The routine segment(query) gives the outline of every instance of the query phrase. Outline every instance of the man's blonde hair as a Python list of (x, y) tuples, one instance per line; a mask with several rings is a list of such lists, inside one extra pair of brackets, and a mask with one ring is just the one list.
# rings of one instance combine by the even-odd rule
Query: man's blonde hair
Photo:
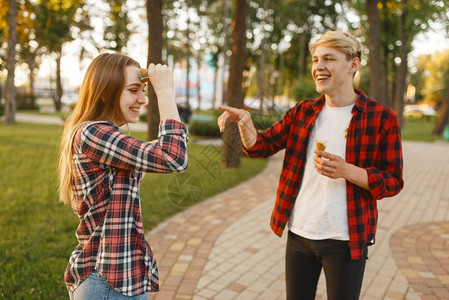
[(346, 58), (348, 61), (353, 58), (358, 57), (361, 61), (362, 50), (362, 46), (360, 42), (351, 34), (347, 32), (337, 31), (328, 31), (317, 40), (313, 43), (309, 43), (309, 50), (313, 56), (315, 50), (317, 46), (323, 46), (335, 49), (346, 54)]

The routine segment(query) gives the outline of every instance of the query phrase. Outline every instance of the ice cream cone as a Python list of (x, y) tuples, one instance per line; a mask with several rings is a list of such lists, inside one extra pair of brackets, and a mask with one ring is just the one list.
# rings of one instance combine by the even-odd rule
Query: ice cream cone
[(148, 70), (143, 68), (140, 68), (139, 73), (138, 72), (139, 79), (141, 83), (144, 83), (149, 81)]
[(316, 149), (321, 151), (325, 151), (326, 147), (326, 141), (318, 140), (316, 140)]

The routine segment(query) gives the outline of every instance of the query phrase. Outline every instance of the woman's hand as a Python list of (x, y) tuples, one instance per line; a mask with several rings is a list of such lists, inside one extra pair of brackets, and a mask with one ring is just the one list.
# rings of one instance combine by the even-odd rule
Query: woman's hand
[(164, 64), (156, 64), (151, 63), (148, 67), (148, 73), (149, 79), (152, 85), (155, 92), (159, 97), (160, 93), (164, 98), (168, 96), (173, 97), (173, 102), (175, 97), (174, 88), (174, 84), (173, 73), (172, 68)]
[(157, 97), (160, 119), (162, 120), (167, 119), (171, 119), (175, 120), (180, 121), (180, 119), (175, 99), (174, 85), (173, 72), (171, 68), (166, 65), (159, 64), (155, 64), (151, 63), (148, 67), (148, 74), (149, 78)]

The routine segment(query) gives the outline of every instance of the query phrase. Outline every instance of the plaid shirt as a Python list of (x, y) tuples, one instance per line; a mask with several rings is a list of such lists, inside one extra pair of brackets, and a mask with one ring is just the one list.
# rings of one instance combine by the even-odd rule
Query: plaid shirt
[[(346, 187), (347, 197), (347, 207), (351, 255), (351, 259), (359, 259), (364, 256), (364, 245), (374, 243), (377, 221), (377, 205), (376, 200), (396, 195), (403, 188), (402, 169), (403, 160), (401, 146), (400, 127), (395, 113), (392, 109), (369, 98), (360, 90), (355, 90), (359, 96), (352, 110), (352, 117), (348, 130), (346, 146), (346, 162), (353, 164), (366, 170), (368, 175), (369, 191), (355, 185), (347, 181)], [(281, 236), (290, 216), (302, 182), (306, 160), (307, 146), (317, 118), (325, 102), (324, 96), (316, 99), (302, 101), (289, 110), (282, 119), (266, 130), (258, 133), (257, 140), (254, 146), (249, 149), (244, 149), (245, 153), (252, 157), (264, 157), (272, 155), (282, 149), (286, 149), (283, 166), (277, 192), (276, 203), (272, 213), (271, 222), (272, 229), (277, 235)]]
[(150, 246), (145, 239), (141, 216), (139, 189), (144, 172), (170, 173), (184, 171), (188, 166), (186, 146), (187, 140), (187, 129), (182, 123), (172, 120), (161, 121), (159, 129), (158, 141), (147, 143), (121, 133), (118, 127), (110, 122), (92, 122), (76, 132), (74, 143), (74, 172), (72, 208), (81, 221), (75, 232), (79, 243), (72, 253), (65, 274), (65, 281), (69, 291), (73, 292), (75, 288), (95, 270), (101, 274), (111, 287), (126, 296), (134, 296), (159, 290), (158, 271)]

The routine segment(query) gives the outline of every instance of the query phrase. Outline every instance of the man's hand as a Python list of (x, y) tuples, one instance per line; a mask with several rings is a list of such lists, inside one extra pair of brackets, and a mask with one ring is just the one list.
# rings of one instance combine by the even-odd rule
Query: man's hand
[(227, 121), (237, 123), (238, 125), (241, 137), (243, 143), (246, 148), (251, 148), (255, 143), (257, 139), (257, 132), (252, 121), (250, 113), (244, 109), (240, 109), (227, 106), (220, 106), (217, 108), (225, 112), (218, 118), (218, 124), (220, 132), (224, 132)]
[(344, 159), (339, 156), (325, 151), (315, 150), (314, 165), (317, 172), (324, 176), (334, 179), (342, 178), (351, 182), (354, 184), (367, 190), (369, 190), (369, 186), (368, 177), (366, 170), (362, 168), (356, 166), (352, 164), (347, 163)]
[(252, 123), (251, 116), (249, 112), (245, 110), (232, 107), (228, 106), (218, 106), (218, 109), (224, 111), (222, 115), (218, 118), (218, 123), (220, 130), (220, 132), (224, 132), (226, 121), (234, 122), (238, 123), (239, 126), (244, 126), (250, 122)]

